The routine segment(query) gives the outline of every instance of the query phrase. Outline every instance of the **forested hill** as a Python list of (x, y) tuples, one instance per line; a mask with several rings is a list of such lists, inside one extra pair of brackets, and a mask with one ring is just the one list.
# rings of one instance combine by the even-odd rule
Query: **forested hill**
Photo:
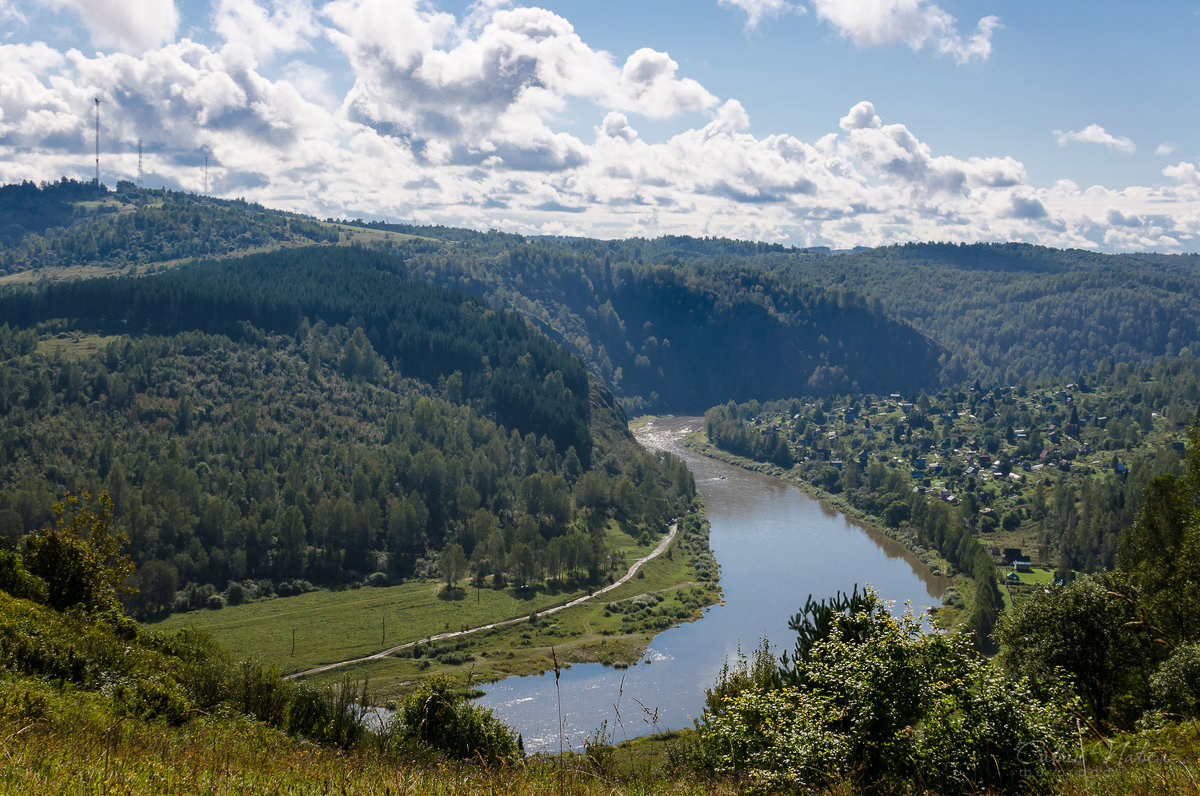
[(294, 334), (304, 320), (351, 327), (357, 332), (342, 355), (342, 367), (348, 376), (369, 373), (380, 366), (380, 356), (405, 376), (445, 386), (451, 401), (464, 401), (508, 427), (549, 437), (563, 452), (572, 447), (586, 465), (591, 452), (587, 374), (582, 363), (544, 336), (531, 332), (515, 314), (492, 311), (464, 293), (406, 278), (399, 260), (386, 254), (346, 248), (310, 248), (250, 256), (235, 261), (204, 263), (148, 278), (126, 278), (55, 283), (36, 290), (12, 291), (0, 297), (0, 317), (17, 326), (28, 327), (53, 318), (69, 318), (70, 327), (107, 334), (172, 334), (190, 330), (240, 336), (246, 323), (269, 334)]
[(826, 396), (870, 389), (918, 391), (938, 384), (940, 348), (905, 324), (891, 320), (856, 296), (802, 286), (791, 277), (772, 275), (750, 265), (729, 265), (700, 270), (669, 261), (645, 263), (633, 258), (615, 258), (528, 243), (481, 238), (476, 243), (462, 242), (450, 254), (412, 256), (407, 262), (414, 273), (440, 283), (455, 284), (517, 309), (555, 332), (568, 345), (587, 359), (633, 410), (699, 411), (735, 396), (784, 396), (790, 390)]
[(1200, 255), (1108, 254), (1078, 250), (1061, 250), (1025, 244), (910, 244), (842, 252), (790, 249), (772, 244), (668, 236), (652, 240), (634, 239), (612, 242), (565, 238), (545, 239), (541, 244), (620, 261), (667, 263), (678, 269), (705, 275), (737, 263), (747, 268), (761, 269), (802, 285), (816, 286), (843, 302), (860, 303), (914, 327), (946, 351), (940, 378), (946, 384), (1012, 385), (1070, 378), (1120, 363), (1147, 364), (1161, 356), (1196, 354), (1200, 335)]
[(1200, 255), (1121, 254), (1112, 255), (1076, 250), (1058, 250), (1023, 244), (912, 244), (843, 254), (800, 252), (767, 258), (770, 268), (823, 284), (838, 285), (876, 302), (939, 342), (950, 352), (944, 377), (948, 383), (979, 380), (986, 384), (1014, 385), (1048, 379), (1066, 379), (1119, 363), (1147, 364), (1158, 357), (1200, 353)]
[(1145, 364), (1163, 355), (1195, 352), (1200, 329), (1200, 256), (1109, 255), (1014, 244), (918, 244), (842, 252), (791, 249), (773, 244), (677, 236), (609, 241), (525, 236), (439, 227), (311, 219), (250, 204), (120, 184), (115, 192), (64, 180), (40, 187), (29, 184), (0, 188), (0, 282), (76, 277), (79, 265), (98, 271), (143, 273), (190, 260), (282, 247), (359, 244), (388, 250), (405, 261), (409, 275), (483, 296), (489, 306), (515, 309), (572, 350), (633, 410), (700, 410), (723, 401), (870, 391), (885, 393), (930, 391), (940, 385), (1009, 384), (1070, 377), (1122, 362)]
[(117, 519), (130, 533), (141, 586), (135, 607), (144, 617), (257, 594), (430, 574), (442, 554), (473, 566), (481, 582), (602, 581), (614, 564), (619, 539), (657, 533), (690, 505), (695, 486), (682, 463), (643, 452), (630, 437), (619, 409), (579, 360), (509, 311), (490, 309), (466, 293), (408, 279), (394, 256), (359, 249), (326, 247), (290, 250), (183, 268), (155, 276), (75, 281), (9, 291), (0, 302), (0, 549), (52, 520), (51, 507), (66, 491), (112, 494)]
[[(755, 264), (732, 260), (727, 266), (697, 270), (673, 258), (642, 257), (634, 248), (613, 245), (610, 250), (569, 251), (552, 241), (437, 227), (322, 222), (267, 210), (255, 205), (164, 191), (142, 191), (125, 182), (114, 193), (66, 181), (37, 188), (28, 184), (6, 188), (10, 203), (41, 202), (52, 221), (23, 218), (8, 227), (0, 267), (11, 283), (47, 274), (71, 278), (73, 266), (141, 274), (161, 263), (239, 253), (248, 249), (351, 242), (385, 248), (405, 260), (412, 275), (483, 296), (493, 305), (516, 309), (577, 353), (634, 410), (700, 411), (726, 398), (783, 397), (798, 390), (832, 395), (857, 389), (918, 390), (938, 383), (940, 348), (909, 327), (849, 293), (803, 284), (790, 275), (769, 276)], [(726, 244), (738, 258), (761, 247)]]
[(38, 187), (30, 182), (0, 186), (0, 274), (44, 274), (53, 269), (69, 269), (86, 266), (115, 270), (133, 270), (200, 257), (229, 255), (268, 247), (306, 245), (319, 242), (337, 242), (341, 236), (336, 227), (303, 216), (272, 210), (240, 200), (223, 200), (164, 190), (143, 190), (123, 181), (113, 193), (101, 186), (64, 179)]

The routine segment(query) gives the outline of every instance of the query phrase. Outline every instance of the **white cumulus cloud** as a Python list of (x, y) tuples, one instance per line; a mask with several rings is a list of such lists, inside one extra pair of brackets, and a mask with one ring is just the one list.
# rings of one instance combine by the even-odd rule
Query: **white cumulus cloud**
[(678, 64), (665, 53), (646, 48), (642, 48), (630, 55), (620, 72), (619, 87), (616, 91), (610, 91), (608, 101), (616, 107), (638, 112), (653, 118), (667, 118), (691, 111), (696, 111), (711, 107), (716, 103), (716, 98), (694, 79), (677, 77)]
[(48, 0), (52, 5), (73, 11), (78, 15), (95, 43), (99, 47), (140, 53), (173, 40), (179, 23), (179, 14), (173, 0)]
[(611, 54), (587, 46), (565, 18), (539, 8), (506, 8), (504, 3), (477, 4), (467, 25), (412, 0), (340, 0), (324, 10), (336, 29), (334, 39), (349, 59), (357, 80), (345, 102), (349, 118), (385, 134), (411, 141), (415, 150), (424, 151), (427, 140), (440, 139), (439, 157), (453, 163), (500, 163), (516, 169), (567, 168), (587, 157), (581, 142), (569, 134), (554, 132), (549, 123), (570, 99), (584, 99), (607, 109), (665, 118), (713, 107), (718, 99), (693, 79), (678, 77), (678, 64), (666, 54), (645, 47), (632, 53), (619, 68)]
[(754, 31), (763, 20), (777, 17), (787, 13), (805, 13), (805, 7), (783, 0), (718, 0), (719, 5), (740, 9), (748, 16), (744, 27), (747, 32)]
[(1124, 136), (1118, 137), (1109, 133), (1101, 126), (1093, 123), (1079, 131), (1054, 131), (1059, 146), (1063, 147), (1071, 143), (1089, 143), (1101, 145), (1126, 154), (1134, 154), (1137, 148), (1135, 143), (1130, 139)]
[(812, 0), (818, 16), (830, 24), (842, 35), (850, 39), (858, 46), (871, 46), (902, 43), (914, 50), (929, 48), (942, 55), (949, 55), (960, 63), (987, 59), (991, 56), (993, 34), (1001, 26), (998, 17), (990, 15), (980, 19), (973, 33), (965, 36), (958, 31), (956, 19), (939, 6), (926, 0)]
[(1200, 187), (1200, 170), (1196, 164), (1184, 161), (1172, 166), (1165, 167), (1162, 171), (1163, 175), (1173, 179), (1182, 186)]
[(270, 0), (266, 5), (250, 0), (218, 0), (214, 12), (213, 28), (228, 42), (243, 44), (251, 49), (257, 58), (268, 60), (277, 54), (309, 49), (312, 38), (320, 34), (321, 29), (316, 20), (310, 0)]

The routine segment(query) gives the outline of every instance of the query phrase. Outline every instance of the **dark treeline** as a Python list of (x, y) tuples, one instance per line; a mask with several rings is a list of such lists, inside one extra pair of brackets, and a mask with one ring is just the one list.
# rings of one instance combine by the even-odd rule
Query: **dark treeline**
[(30, 181), (0, 186), (0, 245), (7, 247), (16, 246), (27, 233), (42, 233), (52, 227), (67, 227), (83, 213), (76, 207), (77, 202), (99, 199), (105, 195), (105, 189), (90, 182), (80, 182), (63, 177), (61, 181), (40, 186)]
[[(416, 283), (383, 269), (392, 258), (346, 250), (284, 253), (137, 280), (98, 280), (8, 296), (4, 317), (42, 324), (39, 332), (56, 334), (39, 349), (37, 329), (0, 326), (0, 531), (7, 543), (49, 522), (48, 508), (66, 491), (110, 492), (119, 520), (130, 533), (141, 589), (134, 606), (142, 616), (319, 585), (432, 574), (439, 551), (456, 544), (480, 579), (490, 575), (494, 584), (604, 578), (614, 563), (604, 539), (609, 522), (618, 521), (633, 535), (660, 532), (665, 519), (682, 513), (694, 492), (691, 476), (677, 460), (645, 454), (631, 441), (617, 408), (577, 361), (511, 314), (486, 309), (466, 295)], [(358, 312), (334, 297), (341, 279)]]
[(452, 249), (411, 254), (406, 261), (413, 274), (441, 283), (466, 289), (529, 316), (590, 363), (595, 372), (623, 397), (629, 410), (698, 411), (724, 399), (776, 398), (794, 394), (799, 384), (805, 391), (825, 395), (857, 390), (918, 389), (937, 384), (940, 349), (906, 325), (888, 319), (878, 307), (848, 293), (804, 285), (790, 275), (773, 276), (750, 264), (735, 263), (696, 267), (677, 259), (643, 256), (639, 241), (611, 242), (587, 241), (568, 248), (554, 241), (528, 243), (517, 237), (491, 233), (467, 238)]

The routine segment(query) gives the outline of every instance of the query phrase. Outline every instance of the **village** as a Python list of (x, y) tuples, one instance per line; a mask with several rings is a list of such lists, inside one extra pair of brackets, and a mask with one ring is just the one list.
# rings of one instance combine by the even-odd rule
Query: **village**
[(985, 544), (1013, 600), (1031, 588), (1069, 581), (1078, 572), (1111, 568), (1121, 523), (1132, 522), (1142, 488), (1156, 474), (1176, 471), (1187, 449), (1182, 439), (1196, 411), (1181, 398), (1153, 388), (1155, 378), (1148, 369), (1139, 375), (1124, 371), (1102, 384), (1069, 383), (1056, 388), (972, 388), (938, 394), (863, 396), (805, 402), (798, 399), (765, 404), (717, 407), (707, 416), (710, 439), (731, 452), (789, 467), (806, 482), (896, 529), (914, 521), (924, 510), (917, 505), (942, 502)]

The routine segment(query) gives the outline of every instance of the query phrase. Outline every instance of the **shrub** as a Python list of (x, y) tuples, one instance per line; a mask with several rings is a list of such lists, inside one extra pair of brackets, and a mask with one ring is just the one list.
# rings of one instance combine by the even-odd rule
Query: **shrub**
[(449, 757), (461, 759), (478, 758), (490, 764), (513, 761), (518, 757), (517, 739), (510, 728), (494, 717), (489, 709), (469, 703), (466, 698), (454, 692), (450, 680), (443, 677), (434, 677), (423, 683), (402, 702), (392, 729), (403, 740), (436, 750)]
[(1160, 709), (1186, 717), (1200, 718), (1200, 641), (1179, 646), (1151, 678), (1150, 684), (1151, 694), (1154, 702)]
[(0, 590), (8, 592), (11, 596), (45, 602), (47, 598), (46, 585), (41, 579), (30, 574), (25, 567), (20, 555), (11, 551), (0, 550)]
[(103, 610), (120, 607), (117, 597), (123, 590), (126, 578), (135, 571), (133, 563), (123, 551), (129, 540), (125, 533), (116, 531), (114, 525), (114, 505), (106, 491), (94, 497), (85, 491), (80, 497), (70, 494), (53, 507), (58, 527), (45, 528), (27, 536), (24, 542), (24, 564), (29, 573), (45, 582), (47, 603), (58, 610), (80, 604), (89, 610)]
[(230, 582), (227, 587), (224, 597), (228, 605), (236, 606), (242, 604), (246, 599), (246, 590), (239, 582)]
[(1035, 786), (1052, 776), (1053, 752), (1067, 742), (1077, 701), (1058, 686), (1045, 702), (1037, 700), (1027, 680), (1012, 680), (972, 650), (968, 637), (924, 633), (919, 619), (910, 614), (894, 619), (883, 604), (858, 613), (835, 615), (833, 631), (816, 640), (804, 656), (792, 659), (793, 670), (782, 673), (786, 687), (772, 686), (770, 678), (747, 669), (733, 688), (710, 692), (709, 707), (699, 721), (695, 755), (701, 766), (718, 774), (737, 776), (752, 787), (770, 790), (804, 790), (847, 780), (857, 790), (907, 790), (911, 785), (941, 793), (964, 793), (988, 788), (1004, 791)]

